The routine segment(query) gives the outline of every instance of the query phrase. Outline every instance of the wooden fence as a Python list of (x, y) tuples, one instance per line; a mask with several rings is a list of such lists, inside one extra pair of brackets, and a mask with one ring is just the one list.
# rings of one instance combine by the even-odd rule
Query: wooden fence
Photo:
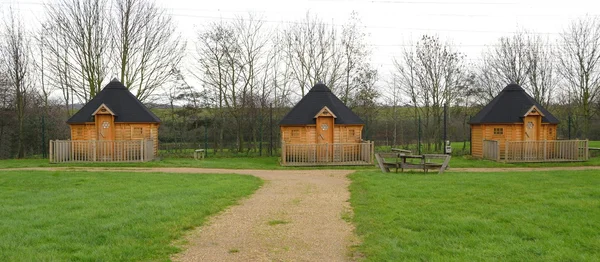
[(324, 144), (288, 144), (282, 143), (282, 150), (281, 165), (286, 166), (308, 166), (331, 165), (373, 165), (373, 160), (374, 146), (373, 142), (368, 141), (364, 143), (346, 143)]
[(503, 149), (500, 145), (500, 141), (492, 140), (483, 140), (483, 158), (496, 161), (513, 162), (557, 162), (580, 161), (587, 161), (589, 158), (589, 145), (588, 140), (552, 140), (530, 141), (505, 141)]
[(500, 145), (499, 141), (493, 140), (484, 140), (483, 143), (483, 158), (496, 161), (500, 161)]
[(541, 141), (507, 141), (505, 145), (505, 156), (504, 158), (506, 162), (551, 162), (574, 161), (586, 161), (589, 159), (588, 140), (543, 140)]
[(50, 163), (83, 162), (143, 162), (155, 159), (154, 150), (154, 144), (152, 140), (133, 140), (111, 141), (85, 140), (51, 140), (49, 147), (49, 159)]

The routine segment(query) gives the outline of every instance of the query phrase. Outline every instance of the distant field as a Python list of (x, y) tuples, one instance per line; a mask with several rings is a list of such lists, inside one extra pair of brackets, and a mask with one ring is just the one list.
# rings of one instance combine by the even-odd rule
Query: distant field
[(444, 175), (402, 174), (385, 174), (375, 171), (360, 171), (351, 175), (351, 204), (354, 209), (354, 220), (359, 235), (364, 242), (357, 249), (370, 261), (597, 261), (600, 256), (600, 225), (597, 218), (600, 218), (600, 173), (596, 171), (564, 171), (525, 173), (449, 173)]
[(207, 217), (220, 211), (256, 190), (263, 182), (259, 179), (251, 176), (233, 175), (141, 173), (7, 171), (0, 171), (0, 261), (165, 261), (179, 249), (171, 244), (185, 232), (204, 223)]

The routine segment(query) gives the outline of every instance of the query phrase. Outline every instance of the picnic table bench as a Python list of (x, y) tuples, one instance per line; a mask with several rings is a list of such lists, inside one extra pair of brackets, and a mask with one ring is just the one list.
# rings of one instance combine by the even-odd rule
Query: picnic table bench
[[(451, 157), (450, 155), (440, 154), (432, 154), (414, 155), (401, 152), (395, 152), (391, 153), (376, 153), (375, 155), (378, 165), (383, 172), (390, 172), (390, 168), (394, 168), (397, 173), (399, 168), (402, 172), (406, 169), (422, 169), (425, 173), (430, 169), (438, 169), (438, 174), (442, 174), (448, 167), (448, 164)], [(442, 159), (442, 163), (430, 161), (433, 159)]]

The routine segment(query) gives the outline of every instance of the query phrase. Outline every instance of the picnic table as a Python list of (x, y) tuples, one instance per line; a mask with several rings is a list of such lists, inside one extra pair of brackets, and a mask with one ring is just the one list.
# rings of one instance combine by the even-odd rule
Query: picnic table
[[(439, 170), (437, 174), (441, 174), (448, 168), (448, 164), (451, 157), (450, 155), (440, 154), (432, 154), (414, 155), (401, 152), (394, 152), (392, 153), (376, 153), (375, 155), (379, 166), (382, 172), (390, 172), (390, 168), (394, 168), (397, 173), (399, 168), (402, 172), (406, 169), (421, 169), (425, 172), (427, 172), (431, 169)], [(432, 161), (432, 159), (442, 159), (441, 163)]]

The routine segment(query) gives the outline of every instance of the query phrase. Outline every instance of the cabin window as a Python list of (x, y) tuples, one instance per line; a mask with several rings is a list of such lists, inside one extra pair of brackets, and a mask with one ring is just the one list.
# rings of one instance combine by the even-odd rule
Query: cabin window
[(143, 128), (139, 127), (134, 127), (133, 130), (133, 135), (136, 136), (142, 136), (143, 132)]
[(503, 135), (503, 128), (494, 128), (493, 133), (494, 131), (494, 135)]
[(292, 131), (292, 137), (299, 137), (300, 135), (300, 130), (296, 129), (295, 129), (293, 130)]
[(553, 130), (551, 127), (549, 130), (549, 135), (552, 135), (553, 134)]
[(354, 137), (355, 135), (355, 130), (354, 129), (350, 129), (349, 131), (348, 129), (348, 136), (350, 137)]

